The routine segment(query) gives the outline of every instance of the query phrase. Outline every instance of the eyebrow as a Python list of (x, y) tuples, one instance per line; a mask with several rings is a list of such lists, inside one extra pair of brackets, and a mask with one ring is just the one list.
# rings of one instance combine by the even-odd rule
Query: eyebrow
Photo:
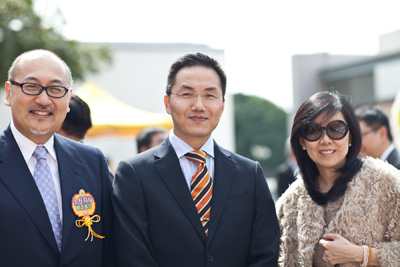
[[(32, 81), (33, 81), (37, 83), (40, 81), (35, 77), (26, 77), (25, 80)], [(54, 79), (49, 82), (51, 83), (60, 83), (58, 84), (64, 85), (64, 84), (61, 80), (57, 79)]]
[[(179, 88), (181, 89), (185, 89), (194, 90), (194, 88), (190, 86), (186, 85), (183, 85)], [(204, 89), (204, 90), (209, 91), (217, 91), (217, 88), (213, 86), (214, 87), (209, 87)]]

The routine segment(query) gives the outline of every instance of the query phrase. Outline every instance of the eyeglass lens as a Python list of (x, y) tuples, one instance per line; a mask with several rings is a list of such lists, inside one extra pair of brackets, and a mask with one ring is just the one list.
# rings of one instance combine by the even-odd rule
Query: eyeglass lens
[(329, 123), (328, 123), (326, 127), (322, 127), (320, 124), (313, 122), (308, 122), (308, 123), (304, 125), (302, 133), (303, 137), (307, 140), (312, 142), (317, 140), (321, 138), (322, 134), (322, 131), (325, 129), (329, 137), (334, 140), (339, 140), (345, 137), (348, 131), (348, 127), (346, 123), (340, 120), (336, 120)]

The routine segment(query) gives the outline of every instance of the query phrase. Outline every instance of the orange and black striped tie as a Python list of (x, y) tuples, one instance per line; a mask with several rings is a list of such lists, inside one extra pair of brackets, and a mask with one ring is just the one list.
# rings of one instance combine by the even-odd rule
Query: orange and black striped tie
[(191, 185), (191, 194), (195, 205), (198, 212), (200, 216), (200, 220), (204, 228), (206, 236), (208, 236), (208, 225), (210, 218), (210, 214), (212, 193), (213, 187), (210, 175), (206, 166), (206, 153), (202, 151), (198, 150), (194, 150), (194, 151), (186, 153), (185, 156), (187, 159), (195, 163), (198, 167), (196, 173), (192, 176)]

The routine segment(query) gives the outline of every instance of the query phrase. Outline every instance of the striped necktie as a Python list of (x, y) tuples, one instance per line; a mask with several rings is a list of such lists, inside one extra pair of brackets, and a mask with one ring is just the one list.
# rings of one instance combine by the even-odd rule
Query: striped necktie
[(45, 147), (41, 146), (37, 146), (33, 154), (33, 155), (37, 160), (34, 171), (34, 179), (40, 192), (46, 208), (52, 227), (56, 240), (59, 251), (61, 252), (62, 236), (62, 228), (56, 195), (55, 188), (50, 169), (47, 163), (46, 159), (46, 155), (47, 151)]
[(191, 194), (195, 205), (200, 217), (201, 222), (205, 231), (206, 236), (208, 236), (208, 225), (210, 218), (211, 201), (212, 195), (212, 191), (213, 187), (210, 175), (206, 166), (206, 153), (202, 151), (198, 150), (194, 150), (194, 151), (186, 153), (185, 156), (188, 160), (194, 162), (198, 167), (197, 172), (192, 176), (191, 185)]

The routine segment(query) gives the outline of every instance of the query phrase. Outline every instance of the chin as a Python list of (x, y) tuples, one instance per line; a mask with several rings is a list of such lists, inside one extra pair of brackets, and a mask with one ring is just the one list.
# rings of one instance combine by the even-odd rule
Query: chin
[(44, 130), (37, 130), (30, 128), (30, 130), (33, 134), (40, 135), (45, 135), (49, 133), (50, 129)]

